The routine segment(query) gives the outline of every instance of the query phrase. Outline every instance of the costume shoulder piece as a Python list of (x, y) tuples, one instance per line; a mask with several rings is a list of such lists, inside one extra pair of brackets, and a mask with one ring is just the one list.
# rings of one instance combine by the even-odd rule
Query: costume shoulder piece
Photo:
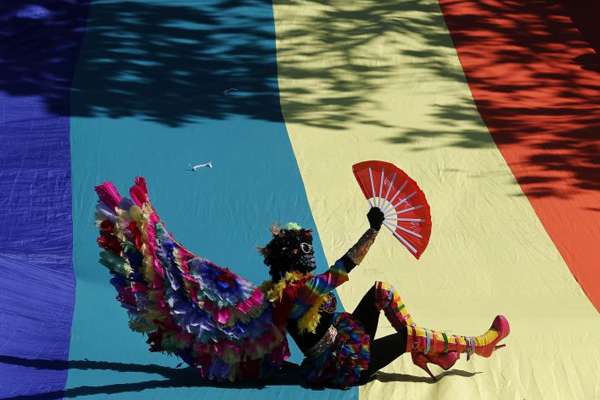
[(271, 306), (260, 289), (229, 270), (191, 253), (174, 239), (161, 221), (151, 204), (144, 178), (138, 177), (130, 191), (131, 199), (122, 197), (112, 183), (107, 182), (95, 187), (99, 198), (96, 217), (100, 232), (98, 243), (102, 249), (100, 253), (101, 261), (111, 272), (111, 282), (118, 292), (117, 298), (129, 314), (129, 325), (132, 330), (146, 334), (151, 351), (160, 351), (179, 356), (185, 361), (198, 369), (203, 378), (219, 381), (261, 377), (281, 364), (289, 355), (285, 333), (273, 323)]
[[(310, 274), (304, 274), (297, 272), (287, 272), (283, 278), (278, 282), (266, 281), (261, 285), (261, 289), (264, 293), (268, 301), (276, 305), (274, 312), (274, 321), (279, 327), (284, 327), (290, 313), (297, 299), (298, 291), (301, 290), (307, 281), (314, 277)], [(298, 320), (298, 327), (300, 332), (307, 332), (314, 333), (319, 323), (321, 316), (320, 311), (323, 305), (329, 302), (335, 302), (335, 299), (329, 294), (324, 294), (316, 297), (307, 307), (306, 311), (302, 317)]]

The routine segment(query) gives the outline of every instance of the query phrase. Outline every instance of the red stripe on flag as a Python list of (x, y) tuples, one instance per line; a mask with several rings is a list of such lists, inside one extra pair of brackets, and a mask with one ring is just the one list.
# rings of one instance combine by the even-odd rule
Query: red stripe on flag
[(600, 74), (593, 62), (598, 56), (582, 36), (560, 3), (543, 1), (451, 0), (439, 0), (477, 107), (497, 145), (545, 228), (579, 283), (596, 308), (600, 310), (600, 193)]

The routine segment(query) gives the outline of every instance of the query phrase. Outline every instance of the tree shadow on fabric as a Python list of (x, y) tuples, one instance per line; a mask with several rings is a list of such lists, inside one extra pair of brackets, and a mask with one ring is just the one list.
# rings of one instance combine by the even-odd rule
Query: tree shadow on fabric
[[(270, 0), (230, 0), (203, 2), (194, 5), (175, 5), (168, 1), (158, 2), (99, 0), (93, 2), (88, 14), (87, 3), (64, 0), (45, 2), (43, 7), (34, 3), (10, 0), (2, 4), (1, 22), (3, 23), (0, 50), (3, 60), (0, 90), (16, 96), (43, 96), (51, 112), (83, 117), (105, 116), (113, 118), (135, 117), (170, 126), (179, 126), (199, 118), (224, 119), (235, 115), (270, 121), (281, 121), (277, 85), (273, 25)], [(71, 96), (71, 110), (64, 105), (70, 89), (73, 70), (75, 74)], [(85, 33), (76, 69), (74, 65), (83, 29)]]
[[(598, 32), (583, 8), (569, 5), (566, 12), (557, 2), (494, 3), (490, 1), (476, 2), (476, 13), (461, 12), (461, 3), (454, 2), (441, 13), (438, 2), (430, 0), (387, 0), (357, 3), (336, 1), (325, 4), (317, 0), (275, 0), (275, 12), (285, 8), (287, 19), (277, 21), (277, 37), (273, 27), (273, 6), (270, 0), (216, 0), (196, 6), (162, 2), (95, 0), (88, 17), (88, 1), (57, 0), (44, 2), (42, 7), (31, 1), (7, 0), (0, 3), (0, 90), (14, 96), (42, 96), (53, 113), (83, 117), (106, 116), (112, 118), (136, 117), (175, 128), (200, 119), (220, 120), (237, 117), (282, 122), (277, 81), (285, 81), (286, 122), (341, 132), (355, 124), (390, 129), (389, 143), (406, 145), (415, 151), (424, 150), (432, 137), (445, 137), (444, 146), (478, 149), (493, 146), (479, 116), (490, 127), (498, 127), (495, 143), (527, 146), (534, 154), (526, 161), (537, 169), (519, 181), (529, 195), (540, 197), (568, 197), (573, 190), (600, 191), (600, 141), (598, 65)], [(487, 94), (474, 103), (469, 92), (453, 97), (452, 103), (434, 103), (425, 114), (439, 130), (399, 126), (390, 121), (374, 120), (370, 111), (381, 107), (376, 93), (394, 84), (404, 92), (411, 92), (421, 77), (398, 76), (396, 56), (409, 61), (416, 69), (446, 82), (466, 83), (461, 66), (448, 64), (455, 51), (454, 43), (469, 46), (483, 57), (468, 82)], [(597, 53), (580, 50), (582, 40), (565, 15), (569, 12)], [(578, 54), (568, 59), (569, 68), (553, 68), (565, 60), (561, 46)], [(545, 172), (563, 172), (560, 191), (551, 185), (559, 178)], [(84, 27), (86, 33), (76, 69), (74, 65)], [(540, 133), (549, 133), (551, 140), (539, 140)], [(453, 38), (448, 35), (446, 24), (452, 28)]]
[[(343, 130), (352, 125), (361, 124), (367, 129), (374, 126), (394, 130), (399, 128), (389, 121), (376, 120), (369, 116), (382, 105), (376, 94), (390, 85), (395, 86), (400, 78), (394, 59), (396, 55), (410, 58), (421, 68), (454, 79), (462, 79), (461, 70), (448, 64), (440, 56), (454, 48), (443, 27), (443, 22), (436, 2), (420, 0), (385, 0), (373, 2), (348, 2), (336, 1), (325, 4), (317, 0), (275, 0), (276, 9), (284, 10), (282, 19), (278, 19), (277, 35), (278, 47), (279, 79), (286, 82), (282, 87), (285, 104), (285, 118), (287, 122), (335, 130)], [(410, 44), (415, 37), (427, 46), (416, 48)]]
[[(290, 91), (287, 120), (324, 128), (342, 129), (355, 122), (391, 128), (387, 121), (371, 120), (365, 110), (377, 106), (368, 95), (389, 83), (394, 66), (379, 61), (376, 54), (362, 54), (387, 34), (417, 34), (424, 37), (432, 51), (405, 50), (422, 67), (457, 79), (461, 77), (460, 70), (443, 62), (436, 54), (452, 49), (435, 3), (423, 0), (383, 1), (348, 7), (334, 4), (297, 24), (283, 20), (282, 26), (292, 26), (277, 32), (279, 41), (298, 44), (279, 46), (276, 54), (272, 4), (269, 0), (215, 0), (196, 6), (157, 2), (103, 0), (78, 2), (59, 0), (45, 2), (43, 7), (28, 1), (9, 0), (2, 3), (0, 17), (3, 24), (0, 51), (3, 60), (0, 90), (16, 96), (43, 96), (50, 110), (56, 113), (84, 117), (107, 116), (112, 118), (133, 117), (145, 119), (169, 126), (180, 126), (201, 118), (222, 119), (239, 116), (268, 121), (282, 121), (277, 84), (277, 78), (299, 82)], [(295, 7), (299, 10), (324, 7), (319, 1), (277, 0), (277, 6)], [(326, 59), (329, 65), (314, 70), (294, 63), (296, 59)], [(314, 91), (310, 85), (315, 79), (326, 91)], [(71, 85), (71, 110), (66, 106)], [(417, 15), (403, 16), (402, 12), (417, 12)], [(83, 45), (79, 46), (84, 31)]]
[(81, 386), (58, 391), (10, 397), (11, 400), (45, 400), (65, 398), (71, 398), (88, 395), (127, 393), (128, 392), (137, 392), (148, 389), (194, 387), (213, 387), (227, 389), (246, 389), (250, 388), (259, 389), (268, 386), (292, 385), (305, 386), (301, 377), (298, 365), (291, 363), (285, 363), (281, 371), (267, 380), (230, 383), (221, 383), (202, 380), (192, 367), (174, 368), (153, 364), (139, 364), (115, 362), (82, 360), (73, 360), (69, 361), (59, 360), (29, 359), (11, 356), (0, 355), (0, 363), (16, 365), (37, 369), (54, 370), (109, 370), (119, 372), (134, 372), (160, 375), (165, 379), (152, 379), (140, 382), (112, 384), (97, 386)]
[(59, 115), (69, 115), (69, 95), (74, 67), (86, 20), (87, 1), (76, 2), (64, 0), (45, 1), (42, 7), (39, 2), (16, 0), (3, 0), (0, 4), (0, 91), (13, 96), (40, 96), (44, 101), (49, 112)]
[[(415, 0), (350, 3), (333, 1), (325, 5), (316, 0), (275, 0), (275, 4), (284, 10), (277, 37), (283, 45), (278, 46), (279, 77), (287, 82), (282, 87), (286, 121), (305, 125), (344, 131), (350, 124), (389, 129), (388, 143), (402, 145), (414, 151), (431, 150), (431, 143), (465, 149), (495, 148), (495, 144), (520, 146), (528, 149), (527, 174), (518, 178), (521, 186), (529, 196), (568, 198), (575, 192), (600, 190), (600, 86), (596, 69), (598, 57), (582, 47), (586, 45), (567, 17), (567, 12), (552, 1), (501, 3), (490, 1), (442, 2), (449, 4), (442, 15), (437, 1)], [(413, 95), (435, 91), (436, 102), (428, 106), (418, 121), (405, 126), (385, 120), (375, 122), (367, 116), (378, 108), (391, 106), (380, 102), (376, 94), (390, 86), (397, 87), (404, 102), (392, 105), (393, 109), (411, 105)], [(588, 2), (578, 0), (569, 4), (568, 9), (590, 45), (598, 50), (600, 37)], [(478, 60), (478, 66), (467, 69), (470, 87), (480, 89), (474, 101), (470, 91), (457, 89), (468, 84), (460, 64), (450, 63), (456, 53), (455, 43), (466, 47)], [(397, 58), (410, 67), (412, 76), (407, 77), (398, 72)], [(485, 125), (494, 130), (492, 140)], [(464, 12), (467, 4), (476, 12)], [(448, 35), (447, 24), (452, 28), (452, 36)], [(565, 49), (579, 57), (567, 56)]]
[(559, 0), (562, 5), (573, 22), (585, 39), (594, 50), (592, 53), (585, 53), (579, 56), (575, 60), (585, 69), (589, 69), (600, 73), (600, 26), (597, 22), (598, 15), (600, 15), (600, 3), (596, 2), (591, 2), (584, 0)]
[[(361, 3), (331, 2), (325, 5), (316, 0), (274, 0), (285, 19), (278, 22), (278, 55), (280, 80), (285, 80), (282, 91), (286, 121), (305, 125), (342, 131), (352, 124), (389, 129), (387, 143), (401, 145), (413, 151), (431, 150), (431, 143), (465, 149), (495, 148), (495, 143), (528, 147), (533, 155), (526, 162), (533, 166), (519, 182), (529, 196), (569, 198), (571, 191), (600, 190), (600, 116), (598, 106), (600, 87), (590, 76), (576, 78), (572, 70), (580, 68), (575, 60), (566, 60), (570, 67), (562, 68), (561, 52), (556, 44), (576, 49), (582, 43), (561, 9), (547, 2), (522, 3), (454, 2), (442, 14), (437, 1), (421, 0), (385, 1)], [(413, 97), (435, 91), (436, 102), (425, 109), (419, 119), (404, 125), (387, 120), (375, 121), (368, 117), (376, 109), (391, 106), (380, 102), (376, 94), (390, 86), (399, 88), (401, 101), (391, 109), (410, 106)], [(469, 91), (456, 89), (468, 84), (460, 64), (450, 63), (456, 53), (455, 44), (473, 46), (472, 54), (480, 54), (478, 67), (469, 71), (469, 85), (486, 93), (474, 99)], [(407, 77), (399, 73), (396, 59), (407, 65), (414, 76)], [(582, 53), (580, 61), (593, 68), (597, 58)], [(556, 178), (547, 172), (563, 172), (562, 189), (556, 189)], [(465, 3), (477, 9), (477, 13), (463, 12)], [(545, 131), (552, 134), (551, 141), (538, 139)], [(494, 139), (490, 138), (486, 124), (495, 131)], [(587, 28), (587, 38), (598, 36)], [(454, 36), (449, 36), (446, 24), (450, 25)]]
[[(454, 42), (462, 51), (462, 61), (478, 109), (485, 123), (493, 133), (495, 142), (503, 149), (513, 149), (512, 154), (522, 154), (513, 165), (522, 170), (517, 179), (526, 194), (531, 197), (551, 197), (567, 199), (578, 193), (592, 194), (600, 189), (600, 75), (596, 70), (597, 56), (589, 53), (589, 47), (599, 50), (600, 36), (592, 6), (586, 1), (543, 1), (500, 3), (490, 1), (472, 2), (455, 2), (442, 0), (441, 5)], [(436, 115), (440, 120), (449, 124), (456, 120), (456, 112), (446, 114), (442, 112)]]

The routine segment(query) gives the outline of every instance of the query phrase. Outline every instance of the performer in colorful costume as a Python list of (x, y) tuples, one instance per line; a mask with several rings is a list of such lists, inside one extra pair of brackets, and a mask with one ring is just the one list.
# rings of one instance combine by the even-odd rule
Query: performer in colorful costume
[[(289, 354), (285, 333), (289, 332), (305, 356), (301, 367), (309, 384), (343, 387), (358, 384), (405, 352), (411, 352), (414, 363), (432, 375), (426, 363), (434, 363), (448, 370), (458, 359), (461, 352), (489, 357), (509, 331), (508, 321), (502, 316), (497, 316), (489, 330), (477, 337), (451, 335), (417, 326), (395, 289), (384, 282), (376, 282), (362, 299), (352, 314), (336, 312), (335, 288), (348, 280), (348, 273), (361, 262), (376, 238), (385, 216), (374, 206), (367, 215), (370, 227), (352, 248), (324, 273), (312, 275), (315, 266), (311, 231), (294, 224), (272, 228), (273, 238), (261, 251), (272, 278), (258, 288), (230, 271), (190, 253), (169, 234), (150, 203), (144, 178), (138, 178), (130, 191), (132, 199), (122, 198), (111, 182), (95, 187), (100, 199), (96, 215), (100, 230), (101, 262), (109, 268), (113, 276), (111, 282), (119, 293), (117, 298), (128, 311), (131, 329), (147, 334), (151, 351), (165, 352), (179, 356), (190, 365), (196, 367), (203, 378), (217, 381), (265, 378), (280, 367)], [(381, 310), (398, 332), (383, 338), (374, 339)]]

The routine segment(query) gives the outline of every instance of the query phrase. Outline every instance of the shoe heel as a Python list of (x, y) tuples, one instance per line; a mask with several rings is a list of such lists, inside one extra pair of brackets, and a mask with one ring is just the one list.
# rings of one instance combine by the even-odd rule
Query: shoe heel
[(418, 353), (415, 352), (411, 353), (412, 357), (412, 360), (414, 364), (422, 369), (435, 381), (437, 380), (430, 370), (427, 364), (429, 361), (427, 357), (422, 353)]

